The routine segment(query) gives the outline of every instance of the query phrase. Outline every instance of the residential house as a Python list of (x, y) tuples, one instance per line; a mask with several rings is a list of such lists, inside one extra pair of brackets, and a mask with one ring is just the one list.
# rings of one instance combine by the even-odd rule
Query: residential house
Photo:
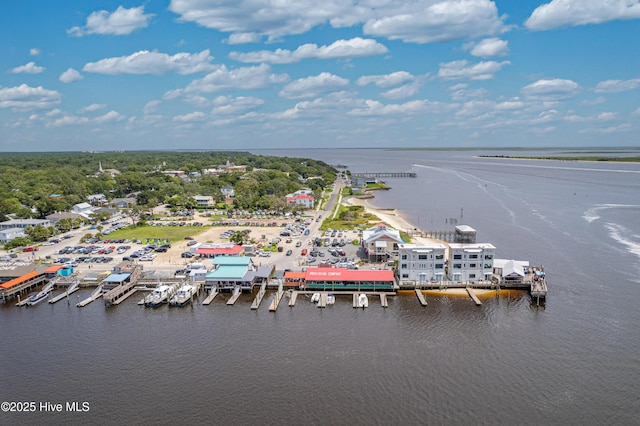
[(103, 205), (107, 203), (108, 203), (108, 201), (104, 194), (99, 193), (101, 194), (96, 194), (90, 195), (86, 197), (88, 202), (89, 203), (95, 206), (96, 205)]
[(234, 189), (232, 186), (226, 185), (221, 188), (222, 195), (223, 194), (226, 198), (230, 198), (234, 196)]
[(94, 213), (93, 208), (89, 203), (78, 203), (73, 206), (72, 213), (74, 213), (87, 219), (90, 219), (92, 214)]
[(398, 276), (401, 283), (411, 283), (418, 285), (435, 281), (443, 281), (445, 278), (446, 254), (446, 246), (440, 243), (424, 244), (407, 244), (403, 243), (398, 245)]
[(25, 237), (26, 235), (24, 231), (24, 228), (8, 228), (0, 230), (0, 242), (7, 242), (13, 240), (14, 238), (21, 237)]
[(118, 208), (129, 208), (129, 207), (137, 204), (137, 199), (133, 197), (127, 197), (125, 198), (115, 198), (111, 200), (110, 205), (110, 206)]
[(13, 219), (8, 221), (0, 222), (0, 230), (4, 230), (8, 229), (17, 228), (24, 229), (28, 227), (34, 227), (38, 225), (43, 225), (41, 226), (47, 227), (51, 226), (51, 222), (46, 219)]
[(368, 256), (369, 262), (385, 262), (391, 259), (395, 259), (398, 253), (398, 245), (404, 242), (400, 236), (400, 231), (388, 227), (385, 223), (379, 223), (374, 226), (363, 231), (362, 240), (362, 244)]
[(495, 252), (496, 248), (492, 244), (486, 243), (476, 243), (472, 244), (460, 243), (449, 243), (448, 268), (447, 274), (452, 281), (463, 282), (491, 281), (493, 271)]
[(46, 219), (50, 221), (52, 225), (54, 225), (58, 222), (63, 219), (74, 219), (79, 218), (84, 220), (84, 217), (76, 213), (68, 212), (57, 212), (46, 216)]
[(210, 207), (215, 206), (214, 201), (212, 196), (207, 196), (197, 195), (192, 197), (196, 202), (198, 207)]

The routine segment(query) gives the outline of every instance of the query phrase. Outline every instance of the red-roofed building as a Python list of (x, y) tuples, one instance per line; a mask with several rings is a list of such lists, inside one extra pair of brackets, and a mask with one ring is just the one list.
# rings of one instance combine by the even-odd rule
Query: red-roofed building
[(313, 208), (316, 199), (312, 195), (311, 190), (300, 190), (286, 196), (286, 201), (288, 205), (299, 205), (309, 209)]
[(202, 245), (195, 250), (196, 254), (202, 257), (229, 256), (238, 256), (244, 251), (244, 247), (237, 245)]
[(393, 291), (395, 286), (395, 278), (392, 270), (354, 270), (343, 268), (308, 268), (305, 274), (305, 279), (304, 288), (311, 290), (336, 291), (344, 290), (347, 291)]

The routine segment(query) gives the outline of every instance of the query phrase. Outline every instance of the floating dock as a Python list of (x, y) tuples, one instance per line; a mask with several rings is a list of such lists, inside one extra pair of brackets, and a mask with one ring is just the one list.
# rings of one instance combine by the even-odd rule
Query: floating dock
[(253, 310), (257, 310), (258, 309), (263, 298), (266, 292), (266, 283), (263, 283), (251, 306), (252, 311)]
[(388, 304), (387, 295), (383, 293), (382, 293), (378, 296), (380, 296), (380, 302), (382, 307), (384, 308), (388, 308)]
[(428, 305), (425, 297), (421, 289), (416, 289), (415, 292), (418, 298), (420, 303), (423, 307)]
[(100, 285), (94, 291), (89, 298), (87, 298), (79, 302), (76, 306), (79, 307), (83, 307), (94, 301), (99, 298), (103, 296), (102, 289), (102, 285)]
[(476, 295), (473, 289), (469, 287), (467, 287), (466, 290), (469, 295), (473, 300), (477, 306), (483, 305), (479, 299)]
[(282, 283), (280, 283), (277, 291), (271, 304), (269, 308), (269, 311), (274, 312), (276, 311), (281, 300), (283, 298), (284, 292)]
[(320, 308), (326, 308), (327, 302), (327, 297), (328, 293), (326, 292), (320, 292), (320, 299), (318, 300), (317, 307)]
[(241, 290), (240, 286), (236, 286), (233, 293), (231, 297), (227, 302), (227, 305), (234, 305), (237, 300), (240, 296), (241, 294)]
[(49, 300), (49, 303), (52, 304), (57, 302), (67, 297), (67, 299), (69, 295), (79, 290), (79, 286), (76, 282), (75, 284), (73, 284), (60, 294)]
[(292, 291), (289, 302), (289, 306), (291, 307), (295, 306), (295, 304), (297, 299), (298, 293), (299, 295), (298, 291)]
[(210, 290), (209, 294), (205, 300), (203, 301), (203, 305), (208, 305), (212, 303), (212, 302), (218, 294), (219, 293), (217, 285)]

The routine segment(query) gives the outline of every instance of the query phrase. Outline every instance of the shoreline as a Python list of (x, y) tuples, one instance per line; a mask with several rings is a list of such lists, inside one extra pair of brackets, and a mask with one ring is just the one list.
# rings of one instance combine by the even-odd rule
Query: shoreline
[[(406, 232), (409, 230), (421, 230), (418, 227), (406, 220), (401, 211), (397, 209), (388, 209), (373, 207), (368, 201), (376, 197), (364, 199), (352, 196), (348, 198), (343, 198), (343, 202), (345, 205), (360, 206), (364, 208), (366, 212), (376, 216), (383, 222), (395, 229), (399, 231)], [(442, 241), (423, 237), (411, 235), (412, 243), (419, 243), (423, 244), (438, 243)]]

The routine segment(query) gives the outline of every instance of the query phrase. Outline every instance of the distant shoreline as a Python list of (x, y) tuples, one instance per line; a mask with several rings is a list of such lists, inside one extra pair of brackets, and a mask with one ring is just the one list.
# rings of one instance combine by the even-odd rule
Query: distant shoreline
[(633, 164), (640, 163), (640, 157), (605, 157), (587, 156), (583, 157), (545, 156), (538, 157), (536, 156), (519, 156), (497, 155), (479, 155), (474, 158), (507, 159), (514, 160), (535, 160), (558, 161), (581, 162), (587, 162), (604, 163), (608, 162), (615, 163), (626, 163)]

